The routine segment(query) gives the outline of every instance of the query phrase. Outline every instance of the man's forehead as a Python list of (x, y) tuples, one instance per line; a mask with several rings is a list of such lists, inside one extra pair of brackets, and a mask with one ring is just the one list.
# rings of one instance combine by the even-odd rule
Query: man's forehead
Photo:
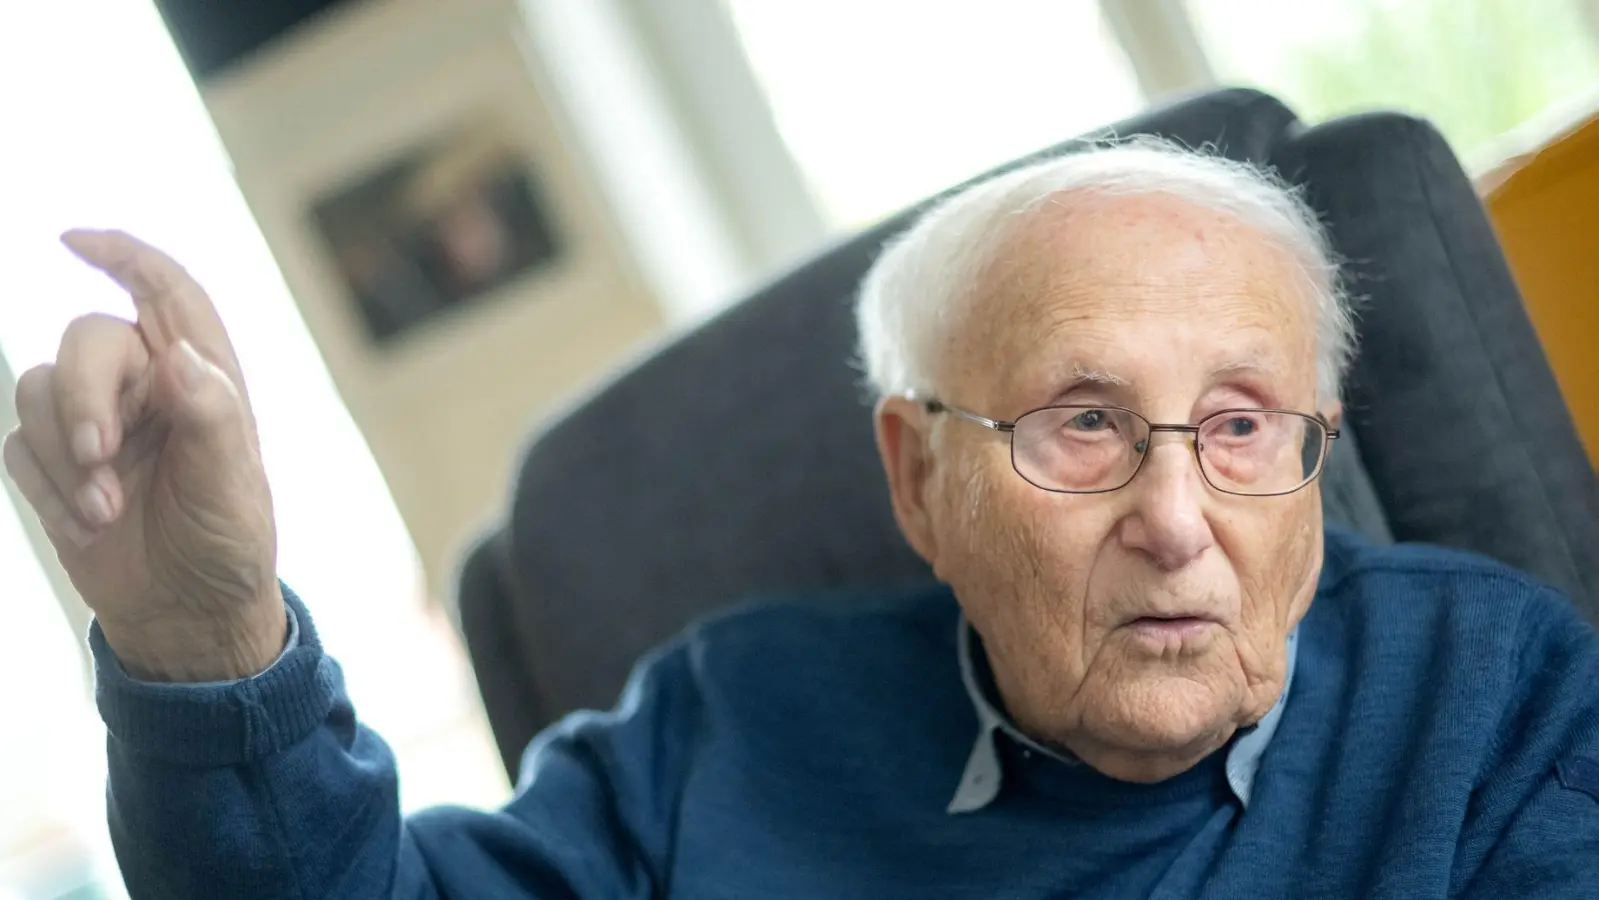
[[(1142, 373), (1134, 366), (1119, 365), (1115, 360), (1104, 359), (1102, 354), (1074, 352), (1070, 347), (1058, 348), (1053, 355), (1046, 346), (1043, 355), (1047, 361), (1041, 369), (1050, 382), (1062, 385), (1095, 385), (1120, 388), (1137, 388)], [(1278, 378), (1288, 375), (1283, 354), (1276, 351), (1264, 340), (1247, 345), (1220, 349), (1196, 361), (1205, 375), (1224, 376), (1231, 374), (1254, 374), (1270, 378)]]
[(1061, 361), (1108, 385), (1134, 377), (1113, 367), (1117, 346), (1139, 338), (1140, 332), (1203, 330), (1217, 347), (1206, 349), (1207, 363), (1220, 371), (1256, 370), (1283, 375), (1293, 358), (1306, 356), (1304, 344), (1313, 331), (1311, 303), (1292, 258), (1280, 247), (1227, 215), (1169, 197), (1116, 197), (1062, 202), (1020, 226), (980, 286), (966, 322), (967, 350), (1003, 354), (1009, 365), (1023, 365), (1025, 356), (1041, 354), (1051, 365)]
[(1266, 277), (1284, 277), (1292, 267), (1289, 257), (1277, 242), (1229, 212), (1200, 205), (1185, 198), (1165, 195), (1105, 195), (1066, 193), (1023, 218), (1010, 234), (993, 270), (994, 280), (1046, 280), (1093, 275), (1115, 279), (1169, 279), (1216, 273), (1219, 267), (1249, 261)]
[(1309, 322), (1306, 283), (1294, 259), (1281, 245), (1226, 212), (1204, 208), (1181, 198), (1161, 196), (1079, 197), (1067, 194), (1019, 223), (978, 283), (970, 313), (986, 322), (971, 323), (986, 330), (1010, 323), (1027, 330), (1051, 325), (1111, 323), (1145, 314), (1190, 315), (1196, 322), (1208, 316), (1243, 319), (1248, 324), (1277, 324), (1302, 327)]
[(1224, 381), (1233, 378), (1270, 383), (1285, 383), (1296, 378), (1293, 356), (1269, 335), (1244, 332), (1235, 336), (1239, 339), (1207, 345), (1200, 341), (1188, 346), (1158, 346), (1153, 354), (1148, 346), (1138, 346), (1135, 341), (1119, 344), (1040, 338), (1030, 356), (1005, 372), (1022, 385), (1063, 394), (1080, 387), (1103, 387), (1138, 395), (1152, 386), (1152, 374), (1165, 375), (1177, 370), (1207, 381)]

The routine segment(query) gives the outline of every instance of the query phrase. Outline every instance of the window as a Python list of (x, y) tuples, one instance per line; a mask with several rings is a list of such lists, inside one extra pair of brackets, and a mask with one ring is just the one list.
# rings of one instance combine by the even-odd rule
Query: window
[[(1129, 38), (1162, 25), (1150, 16), (1187, 16), (1213, 76), (1221, 83), (1253, 85), (1279, 96), (1309, 122), (1377, 108), (1401, 109), (1433, 120), (1468, 164), (1491, 163), (1503, 147), (1495, 139), (1530, 121), (1571, 114), (1599, 100), (1599, 9), (1586, 0), (1338, 0), (1287, 7), (1276, 0), (1186, 0), (1134, 5), (1125, 0), (1003, 0), (987, 4), (929, 4), (906, 0), (824, 0), (803, 4), (777, 4), (754, 0), (720, 0), (733, 22), (784, 140), (834, 227), (858, 226), (1011, 158), (1136, 112), (1143, 104), (1134, 70), (1101, 13), (1106, 6), (1127, 6)], [(1202, 66), (1180, 81), (1201, 88), (1206, 76)], [(1190, 34), (1187, 25), (1162, 31), (1165, 38)]]
[[(437, 604), (428, 603), (413, 549), (380, 474), (334, 387), (230, 172), (203, 106), (152, 5), (124, 0), (62, 0), (6, 8), (0, 15), (0, 107), (6, 110), (8, 142), (0, 177), (0, 243), (7, 247), (7, 291), (21, 302), (0, 303), (0, 351), (15, 372), (49, 358), (69, 320), (93, 309), (131, 316), (131, 303), (105, 279), (74, 262), (56, 242), (58, 232), (71, 225), (122, 226), (170, 249), (207, 285), (227, 322), (250, 382), (279, 522), (279, 562), (284, 578), (309, 600), (325, 642), (342, 663), (356, 707), (396, 750), (406, 809), (446, 802), (495, 806), (509, 794), (461, 649)], [(85, 682), (80, 636), (71, 633), (5, 495), (0, 492), (0, 592), (5, 608), (0, 650), (0, 899), (82, 900), (123, 895), (106, 841), (103, 733)]]
[(51, 602), (52, 592), (6, 492), (0, 490), (0, 597), (6, 598), (5, 627), (0, 633), (0, 742), (0, 900), (67, 897), (103, 898), (96, 885), (119, 883), (105, 834), (103, 785), (104, 757), (102, 730), (92, 704), (82, 656), (59, 608)]
[(928, 3), (917, 0), (815, 0), (805, 3), (773, 3), (766, 0), (724, 0), (784, 139), (835, 228), (862, 225), (996, 165), (1136, 112), (1143, 103), (1134, 74), (1102, 21), (1097, 3), (1080, 0), (997, 0), (985, 4)]
[(1291, 16), (1277, 0), (1185, 0), (1219, 80), (1257, 85), (1278, 95), (1309, 121), (1372, 108), (1397, 108), (1431, 118), (1465, 160), (1491, 148), (1494, 138), (1554, 107), (1585, 98), (1599, 83), (1599, 30), (1577, 0), (1338, 0), (1296, 5)]

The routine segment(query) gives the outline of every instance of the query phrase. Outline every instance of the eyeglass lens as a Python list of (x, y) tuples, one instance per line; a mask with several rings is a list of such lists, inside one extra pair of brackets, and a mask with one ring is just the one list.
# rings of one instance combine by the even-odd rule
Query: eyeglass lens
[[(1149, 422), (1133, 411), (1115, 407), (1053, 407), (1030, 412), (1017, 421), (1012, 435), (1012, 461), (1019, 475), (1044, 490), (1087, 493), (1115, 490), (1131, 481), (1149, 450), (1151, 431)], [(1196, 438), (1201, 471), (1211, 485), (1224, 492), (1249, 495), (1267, 495), (1291, 492), (1305, 485), (1319, 470), (1327, 444), (1326, 427), (1315, 418), (1297, 413), (1241, 409), (1216, 413), (1200, 421)]]

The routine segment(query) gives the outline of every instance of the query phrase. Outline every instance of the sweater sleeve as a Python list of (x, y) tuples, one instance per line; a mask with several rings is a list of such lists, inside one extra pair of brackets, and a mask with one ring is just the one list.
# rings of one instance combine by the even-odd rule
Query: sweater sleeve
[(326, 655), (300, 599), (286, 591), (289, 610), (298, 625), (298, 641), (267, 671), (252, 679), (209, 685), (155, 685), (132, 680), (123, 673), (96, 627), (90, 637), (97, 667), (97, 702), (108, 729), (108, 818), (117, 856), (132, 899), (187, 900), (191, 898), (339, 898), (343, 900), (587, 897), (643, 898), (662, 895), (678, 793), (693, 747), (698, 701), (685, 650), (669, 645), (640, 664), (615, 711), (574, 715), (540, 736), (530, 748), (518, 794), (497, 813), (447, 807), (401, 819), (394, 756), (377, 734), (358, 723), (336, 663)]
[(1555, 900), (1599, 897), (1599, 638), (1563, 598), (1553, 596), (1553, 602), (1535, 605), (1524, 618), (1523, 651), (1518, 689), (1501, 724), (1501, 743), (1474, 797), (1457, 860), (1470, 882), (1457, 895), (1472, 898), (1533, 897)]

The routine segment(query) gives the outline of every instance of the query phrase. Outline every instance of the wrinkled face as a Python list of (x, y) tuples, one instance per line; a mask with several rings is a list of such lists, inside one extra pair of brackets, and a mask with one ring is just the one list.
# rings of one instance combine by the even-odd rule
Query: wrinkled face
[[(1136, 479), (1120, 490), (1088, 496), (1046, 492), (1021, 479), (1010, 465), (1008, 436), (949, 416), (923, 416), (915, 427), (928, 450), (920, 479), (895, 479), (896, 508), (914, 543), (951, 587), (983, 641), (1008, 710), (1025, 731), (1067, 748), (1108, 775), (1131, 780), (1157, 780), (1187, 767), (1266, 713), (1282, 692), (1286, 638), (1309, 605), (1321, 564), (1320, 494), (1316, 483), (1285, 497), (1240, 497), (1207, 486), (1185, 434), (1156, 432)], [(1156, 197), (1064, 197), (1021, 227), (983, 283), (973, 308), (951, 337), (935, 380), (945, 402), (992, 418), (1012, 419), (1041, 406), (1059, 404), (1124, 406), (1157, 423), (1194, 423), (1216, 410), (1248, 406), (1317, 412), (1312, 311), (1284, 253), (1229, 217), (1175, 199)]]

